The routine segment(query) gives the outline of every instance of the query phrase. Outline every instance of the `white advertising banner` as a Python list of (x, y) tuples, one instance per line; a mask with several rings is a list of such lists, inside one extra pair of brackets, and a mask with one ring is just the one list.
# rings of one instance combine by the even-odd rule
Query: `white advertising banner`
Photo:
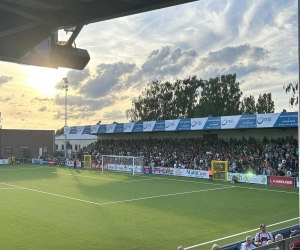
[(191, 130), (202, 130), (208, 118), (191, 118)]
[(0, 165), (3, 164), (8, 164), (9, 163), (8, 159), (0, 159)]
[(166, 120), (165, 123), (165, 131), (175, 131), (180, 120), (178, 119), (176, 120)]
[(267, 185), (267, 176), (265, 175), (246, 174), (235, 173), (228, 173), (227, 176), (227, 180), (230, 181), (231, 181), (233, 176), (235, 175), (238, 179), (238, 182), (249, 183), (253, 183), (258, 184)]
[[(66, 162), (66, 166), (70, 167), (74, 167), (74, 161), (72, 160), (67, 160)], [(76, 166), (76, 167), (80, 167), (81, 169), (82, 165), (81, 167), (81, 163), (79, 160)]]
[(111, 125), (106, 125), (106, 133), (114, 133), (114, 132), (116, 125), (117, 124), (109, 124)]
[(135, 123), (134, 122), (132, 123), (124, 123), (124, 131), (125, 133), (132, 132), (133, 128), (133, 127)]
[(196, 178), (209, 179), (208, 171), (199, 170), (189, 169), (181, 169), (182, 173), (182, 175), (180, 176), (189, 177)]
[[(112, 164), (108, 164), (108, 170), (117, 171), (128, 172), (132, 172), (133, 168), (133, 166), (131, 165), (126, 165)], [(142, 170), (141, 166), (135, 166), (135, 170), (133, 170), (137, 173), (141, 173), (142, 171)]]
[(257, 114), (257, 128), (264, 127), (273, 127), (278, 118), (280, 114), (281, 113), (269, 113), (265, 114)]
[(238, 116), (221, 116), (221, 129), (234, 129), (237, 125), (237, 124), (241, 117), (241, 115), (236, 115)]
[(143, 122), (143, 132), (152, 132), (153, 129), (155, 125), (156, 121), (149, 121), (147, 122)]

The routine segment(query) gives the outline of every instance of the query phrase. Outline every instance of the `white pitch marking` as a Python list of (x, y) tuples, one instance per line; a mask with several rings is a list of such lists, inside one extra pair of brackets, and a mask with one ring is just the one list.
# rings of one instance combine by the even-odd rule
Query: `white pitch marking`
[(0, 188), (0, 190), (13, 190), (20, 189), (21, 190), (23, 188)]
[[(117, 201), (111, 202), (101, 203), (93, 202), (85, 200), (75, 198), (57, 194), (51, 193), (33, 189), (23, 187), (9, 184), (0, 182), (0, 184), (1, 184), (30, 191), (41, 193), (58, 197), (74, 200), (92, 204), (98, 205), (100, 206), (127, 202), (143, 200), (156, 198), (172, 196), (186, 194), (196, 193), (210, 191), (221, 190), (219, 189), (223, 190), (225, 188), (221, 188), (202, 190), (190, 191), (179, 193), (169, 194), (154, 196), (139, 198), (134, 199)], [(230, 188), (232, 187), (228, 187), (226, 188)]]
[(66, 175), (79, 177), (86, 178), (96, 179), (107, 180), (121, 182), (135, 182), (148, 181), (152, 179), (147, 179), (133, 180), (127, 181), (123, 180), (119, 180), (107, 178), (96, 177), (86, 176), (71, 174), (62, 173), (56, 172), (51, 172), (55, 174)]
[[(183, 248), (186, 249), (186, 250), (201, 246), (211, 243), (218, 242), (218, 241), (230, 238), (241, 235), (255, 231), (259, 230), (259, 228), (254, 229), (250, 230), (247, 231), (232, 235), (221, 238), (206, 242), (192, 246)], [(298, 217), (284, 221), (280, 222), (270, 225), (267, 226), (269, 227), (281, 224), (295, 220), (300, 218), (300, 217)]]

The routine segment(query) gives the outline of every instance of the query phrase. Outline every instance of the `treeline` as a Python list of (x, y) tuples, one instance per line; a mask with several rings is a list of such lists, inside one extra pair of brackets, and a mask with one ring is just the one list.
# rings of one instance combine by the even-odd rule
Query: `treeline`
[(195, 76), (173, 82), (166, 82), (154, 81), (148, 84), (140, 96), (132, 102), (132, 107), (125, 112), (127, 118), (131, 121), (141, 121), (162, 120), (184, 118), (219, 116), (239, 115), (244, 113), (248, 114), (263, 113), (274, 113), (275, 107), (271, 92), (260, 94), (256, 102), (253, 95), (243, 97), (243, 93), (240, 88), (240, 84), (236, 80), (236, 74), (227, 74), (208, 79), (210, 80), (199, 79)]

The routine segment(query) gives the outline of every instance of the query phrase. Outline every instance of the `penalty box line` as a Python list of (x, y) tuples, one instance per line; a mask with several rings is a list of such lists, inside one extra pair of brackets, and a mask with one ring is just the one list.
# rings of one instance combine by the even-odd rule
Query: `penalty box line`
[[(100, 179), (113, 181), (122, 182), (137, 182), (155, 180), (159, 180), (174, 181), (178, 182), (195, 183), (200, 184), (217, 186), (228, 187), (233, 187), (242, 189), (246, 189), (263, 191), (280, 193), (295, 194), (299, 195), (299, 193), (297, 192), (293, 192), (277, 190), (268, 189), (249, 187), (233, 186), (229, 185), (219, 184), (215, 183), (207, 182), (200, 181), (202, 179), (198, 179), (200, 180), (198, 181), (184, 180), (173, 179), (162, 177), (150, 177), (150, 176), (144, 179), (134, 180), (127, 181), (121, 180), (112, 179), (108, 178), (94, 177), (78, 175), (55, 172), (53, 172), (51, 173), (58, 174), (67, 175), (81, 177), (85, 178)], [(142, 176), (139, 176), (139, 177), (143, 177)], [(144, 177), (146, 177), (147, 176), (143, 176)]]
[[(189, 191), (185, 192), (169, 194), (153, 196), (139, 198), (124, 200), (110, 202), (100, 203), (90, 201), (76, 198), (71, 197), (57, 194), (43, 191), (38, 190), (24, 187), (14, 185), (0, 182), (0, 184), (5, 185), (10, 187), (19, 188), (19, 189), (31, 191), (44, 194), (62, 198), (78, 201), (82, 202), (96, 205), (100, 206), (113, 204), (130, 202), (142, 200), (152, 199), (157, 198), (173, 196), (180, 195), (195, 193), (205, 192), (208, 191), (223, 190), (226, 188), (220, 188), (201, 190)], [(231, 187), (226, 187), (229, 188), (233, 188)]]
[[(221, 240), (228, 239), (237, 236), (244, 235), (244, 234), (253, 232), (259, 230), (259, 228), (254, 229), (250, 230), (247, 231), (232, 235), (221, 238), (206, 242), (192, 246), (183, 248), (187, 250), (189, 249), (192, 249), (197, 247), (209, 244), (217, 242)], [(268, 228), (273, 226), (281, 224), (292, 221), (297, 220), (300, 218), (300, 217), (296, 217), (296, 218), (291, 219), (279, 222), (274, 224), (268, 225)]]
[(147, 181), (151, 181), (151, 179), (146, 179), (132, 180), (128, 181), (124, 180), (120, 180), (108, 178), (97, 177), (91, 176), (87, 176), (75, 174), (60, 173), (58, 172), (51, 172), (54, 174), (65, 175), (78, 177), (87, 178), (94, 179), (107, 180), (111, 181), (124, 182), (136, 182)]

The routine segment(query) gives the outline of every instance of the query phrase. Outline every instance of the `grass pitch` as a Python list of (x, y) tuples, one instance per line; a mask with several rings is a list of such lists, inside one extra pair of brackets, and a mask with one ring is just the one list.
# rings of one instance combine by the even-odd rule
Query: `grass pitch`
[[(212, 242), (223, 245), (242, 240), (248, 235), (254, 236), (260, 224), (273, 225), (268, 227), (268, 232), (299, 223), (299, 189), (288, 189), (249, 184), (234, 184), (222, 182), (212, 182), (208, 180), (169, 176), (120, 174), (87, 169), (74, 169), (66, 167), (48, 167), (40, 165), (0, 165), (0, 209), (1, 225), (0, 229), (1, 249), (45, 249), (106, 249), (141, 250), (160, 249), (169, 250), (176, 249), (180, 245), (187, 247), (200, 245), (192, 249), (210, 249)], [(231, 236), (254, 229), (254, 231), (236, 236)]]

